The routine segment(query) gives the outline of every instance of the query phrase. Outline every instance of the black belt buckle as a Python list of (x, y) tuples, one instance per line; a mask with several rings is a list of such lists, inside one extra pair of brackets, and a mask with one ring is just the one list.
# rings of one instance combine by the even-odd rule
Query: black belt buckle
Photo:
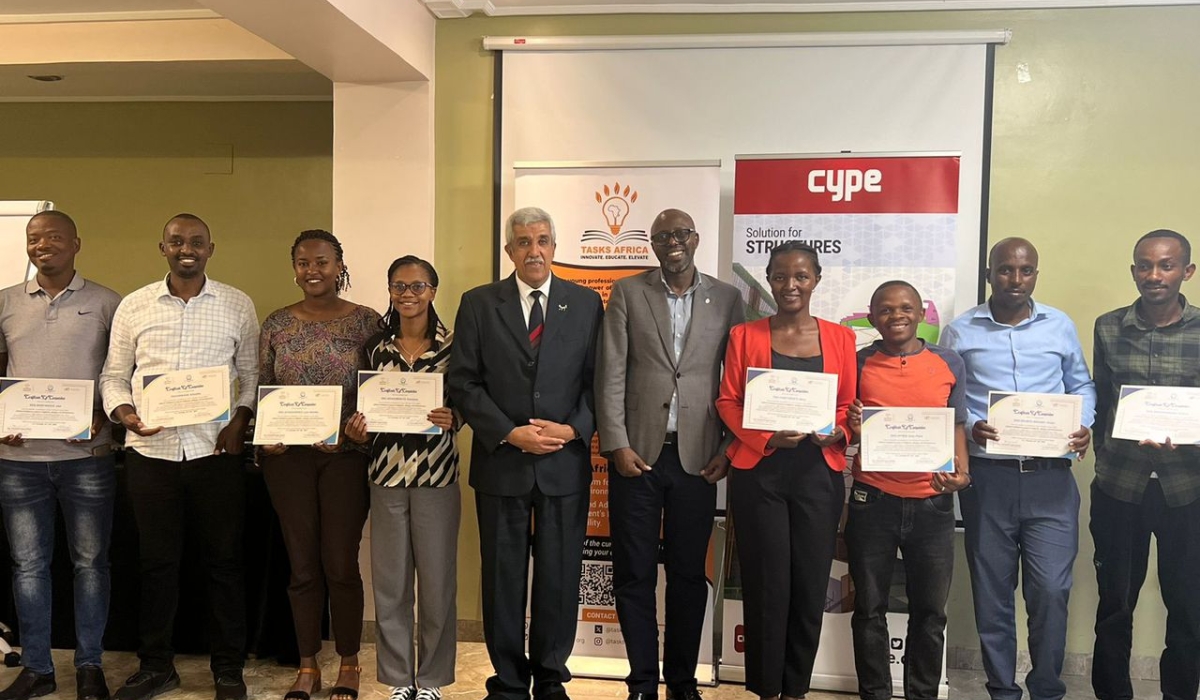
[(669, 432), (664, 435), (663, 444), (666, 445), (676, 445), (678, 442), (678, 432)]

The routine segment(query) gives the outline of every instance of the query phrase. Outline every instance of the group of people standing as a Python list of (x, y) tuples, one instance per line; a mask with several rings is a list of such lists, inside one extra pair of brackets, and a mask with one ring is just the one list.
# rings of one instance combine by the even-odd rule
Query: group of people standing
[[(261, 446), (256, 455), (275, 509), (292, 570), (288, 589), (301, 663), (288, 700), (307, 700), (323, 686), (317, 655), (327, 597), (339, 665), (331, 700), (353, 700), (358, 697), (364, 598), (358, 547), (369, 511), (372, 522), (373, 588), (378, 629), (378, 678), (395, 688), (394, 700), (438, 700), (441, 687), (454, 682), (457, 538), (460, 518), (456, 430), (462, 423), (446, 402), (426, 416), (441, 435), (372, 433), (366, 417), (355, 411), (358, 370), (446, 372), (454, 336), (433, 310), (439, 277), (431, 264), (414, 256), (399, 257), (388, 270), (389, 306), (385, 315), (339, 297), (351, 282), (339, 240), (326, 230), (303, 231), (290, 250), (300, 301), (271, 313), (260, 326), (252, 299), (240, 291), (208, 277), (204, 270), (215, 250), (208, 224), (190, 213), (170, 218), (158, 247), (169, 268), (167, 276), (124, 297), (77, 274), (74, 263), (82, 242), (71, 216), (56, 210), (32, 216), (27, 226), (27, 252), (38, 273), (31, 281), (0, 291), (0, 364), (8, 377), (96, 379), (97, 397), (91, 440), (25, 440), (20, 434), (0, 436), (0, 499), (14, 562), (14, 583), (24, 668), (0, 694), (2, 700), (24, 700), (57, 690), (50, 648), (50, 558), (53, 550), (56, 507), (62, 507), (75, 574), (77, 698), (106, 700), (110, 695), (100, 660), (109, 602), (109, 544), (116, 487), (110, 422), (125, 427), (125, 476), (137, 529), (140, 566), (139, 668), (115, 693), (118, 700), (145, 700), (180, 686), (172, 647), (185, 537), (196, 538), (206, 580), (211, 665), (216, 700), (242, 700), (248, 694), (243, 675), (246, 640), (244, 554), (247, 440), (258, 385), (337, 385), (343, 388), (341, 437), (335, 445)], [(148, 425), (139, 414), (144, 376), (214, 366), (229, 367), (234, 409), (227, 422), (175, 427)], [(420, 576), (420, 626), (414, 640), (415, 579)]]
[[(456, 430), (469, 424), (473, 435), (470, 475), (479, 523), (484, 634), (494, 673), (486, 682), (487, 700), (567, 700), (588, 509), (593, 434), (608, 461), (614, 595), (629, 664), (628, 700), (657, 700), (660, 673), (656, 589), (660, 557), (668, 580), (661, 674), (670, 700), (701, 700), (695, 676), (707, 596), (706, 558), (719, 481), (727, 476), (744, 587), (746, 690), (768, 700), (798, 700), (809, 691), (839, 524), (848, 497), (845, 543), (856, 596), (851, 627), (861, 699), (892, 697), (886, 614), (897, 553), (902, 555), (909, 607), (903, 696), (919, 700), (938, 697), (954, 549), (954, 493), (958, 491), (988, 692), (994, 700), (1017, 700), (1015, 590), (1020, 579), (1029, 617), (1031, 671), (1024, 681), (1033, 700), (1062, 699), (1067, 606), (1078, 543), (1080, 498), (1070, 458), (994, 457), (984, 447), (1000, 435), (987, 421), (989, 390), (1081, 395), (1083, 424), (1066, 438), (1079, 458), (1096, 445), (1091, 521), (1100, 591), (1092, 685), (1100, 700), (1131, 699), (1132, 615), (1146, 571), (1151, 534), (1160, 542), (1159, 576), (1169, 618), (1161, 672), (1164, 699), (1195, 699), (1200, 678), (1200, 597), (1186, 591), (1200, 576), (1200, 464), (1194, 446), (1110, 438), (1120, 385), (1200, 386), (1200, 313), (1179, 292), (1195, 271), (1188, 240), (1174, 231), (1152, 230), (1135, 244), (1131, 269), (1140, 299), (1097, 320), (1092, 380), (1073, 324), (1064, 313), (1033, 300), (1039, 257), (1031, 242), (1016, 237), (997, 242), (988, 257), (989, 300), (949, 323), (937, 345), (917, 337), (925, 308), (918, 289), (900, 279), (881, 284), (871, 299), (870, 320), (880, 339), (858, 350), (851, 331), (810, 313), (822, 272), (817, 250), (795, 240), (772, 248), (766, 274), (777, 313), (746, 324), (739, 292), (694, 267), (700, 235), (688, 213), (670, 208), (654, 218), (649, 237), (660, 267), (614, 282), (606, 311), (599, 294), (551, 273), (557, 238), (549, 213), (525, 207), (506, 222), (505, 246), (514, 274), (464, 293), (452, 331), (433, 309), (439, 276), (426, 260), (402, 256), (388, 269), (389, 306), (383, 317), (338, 295), (350, 282), (339, 241), (327, 231), (305, 231), (291, 248), (292, 267), (303, 300), (269, 315), (260, 329), (251, 299), (203, 272), (214, 247), (207, 225), (186, 213), (167, 222), (160, 247), (170, 274), (124, 299), (74, 272), (80, 240), (68, 215), (44, 211), (28, 223), (28, 251), (38, 277), (0, 293), (0, 364), (9, 376), (99, 379), (93, 440), (55, 442), (0, 435), (0, 499), (12, 549), (25, 667), (0, 700), (26, 700), (55, 690), (49, 651), (48, 565), (56, 499), (63, 507), (75, 568), (78, 700), (108, 698), (99, 656), (108, 600), (107, 548), (115, 483), (107, 423), (125, 426), (127, 478), (139, 532), (142, 582), (140, 668), (117, 692), (118, 700), (146, 700), (179, 685), (170, 644), (185, 529), (200, 535), (208, 580), (216, 700), (244, 699), (245, 608), (241, 557), (244, 443), (258, 385), (342, 385), (342, 438), (336, 445), (263, 446), (258, 455), (294, 570), (289, 589), (302, 663), (287, 700), (306, 700), (320, 688), (320, 620), (327, 594), (340, 666), (332, 700), (356, 699), (364, 593), (356, 555), (369, 512), (378, 636), (378, 680), (393, 687), (392, 700), (435, 700), (454, 679), (456, 544), (460, 513)], [(864, 407), (948, 407), (955, 410), (955, 470), (931, 474), (866, 472), (846, 450), (858, 440)], [(822, 372), (838, 376), (836, 421), (829, 434), (756, 430), (743, 425), (746, 369), (752, 367)], [(235, 379), (235, 409), (228, 423), (177, 428), (147, 426), (137, 414), (142, 375), (225, 364)], [(446, 401), (427, 415), (441, 435), (375, 433), (355, 407), (356, 372), (363, 369), (445, 373)], [(419, 632), (414, 640), (414, 578), (420, 578)]]

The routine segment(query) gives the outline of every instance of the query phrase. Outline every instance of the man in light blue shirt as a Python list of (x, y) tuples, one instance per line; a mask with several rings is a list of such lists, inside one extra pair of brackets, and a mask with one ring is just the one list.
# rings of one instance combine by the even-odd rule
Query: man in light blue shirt
[(992, 700), (1020, 700), (1022, 692), (1016, 681), (1016, 629), (1014, 597), (1019, 571), (1029, 619), (1029, 650), (1032, 666), (1025, 682), (1032, 700), (1059, 700), (1066, 694), (1061, 674), (1065, 652), (1068, 599), (1078, 542), (1080, 496), (1069, 458), (989, 457), (984, 446), (999, 435), (987, 421), (988, 391), (1070, 394), (1083, 396), (1082, 426), (1069, 436), (1071, 450), (1082, 458), (1091, 442), (1089, 430), (1095, 415), (1096, 395), (1073, 322), (1059, 310), (1032, 301), (1037, 278), (1038, 253), (1032, 244), (1021, 238), (1008, 238), (997, 243), (989, 252), (987, 276), (992, 292), (987, 302), (963, 313), (944, 330), (940, 343), (962, 355), (966, 366), (966, 392), (971, 430), (971, 470), (974, 487), (959, 494), (966, 532), (966, 549), (987, 688)]

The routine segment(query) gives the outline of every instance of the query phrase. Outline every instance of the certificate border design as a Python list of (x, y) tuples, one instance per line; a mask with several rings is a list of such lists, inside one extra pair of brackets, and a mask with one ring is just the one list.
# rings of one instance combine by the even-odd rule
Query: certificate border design
[[(93, 402), (94, 400), (95, 384), (93, 380), (82, 380), (59, 378), (9, 378), (0, 378), (0, 394), (29, 382), (48, 381), (83, 382), (92, 382), (93, 394)], [(93, 436), (91, 430), (92, 424), (89, 420), (81, 431), (65, 439), (70, 440), (91, 440)]]
[[(772, 368), (760, 368), (748, 367), (747, 372), (746, 389), (745, 394), (749, 394), (749, 386), (754, 380), (764, 376), (769, 376), (772, 372)], [(835, 428), (835, 423), (829, 423), (825, 426), (815, 431), (818, 434), (824, 436), (832, 435)], [(835, 411), (835, 422), (836, 422), (836, 409)]]
[[(270, 394), (281, 390), (293, 388), (302, 388), (308, 385), (280, 385), (276, 386), (261, 386), (257, 388), (257, 397), (256, 406), (261, 406), (262, 400)], [(337, 445), (340, 429), (340, 424), (341, 420), (339, 416), (338, 425), (330, 436), (318, 441), (320, 444), (331, 445)], [(253, 444), (255, 437), (253, 434), (251, 439)], [(257, 432), (257, 422), (254, 430)]]
[[(214, 368), (197, 368), (194, 370), (179, 370), (175, 372), (143, 375), (142, 381), (143, 403), (145, 392), (154, 382), (168, 374), (187, 371), (206, 371)], [(212, 418), (199, 421), (188, 425), (202, 425), (229, 421), (231, 416), (231, 407), (226, 407), (223, 412)], [(186, 426), (175, 426), (178, 427), (188, 427)]]
[[(368, 385), (378, 376), (387, 373), (401, 373), (397, 370), (388, 370), (384, 371), (374, 370), (359, 370), (357, 376), (357, 383), (360, 397), (362, 388)], [(432, 425), (427, 430), (411, 432), (406, 434), (427, 435), (441, 435), (444, 431), (436, 425)]]
[[(862, 425), (864, 429), (871, 419), (893, 411), (910, 410), (923, 410), (936, 409), (942, 407), (863, 407)], [(954, 472), (954, 444), (950, 443), (950, 458), (940, 466), (928, 473), (945, 472)], [(907, 472), (894, 469), (881, 469), (879, 470), (863, 470), (872, 473), (925, 473), (925, 469)], [(860, 454), (862, 449), (860, 445)]]

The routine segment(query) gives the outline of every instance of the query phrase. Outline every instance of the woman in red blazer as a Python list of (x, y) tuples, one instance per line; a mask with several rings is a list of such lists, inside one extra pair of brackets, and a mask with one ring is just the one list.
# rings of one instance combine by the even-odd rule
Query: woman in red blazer
[[(798, 699), (808, 692), (819, 640), (837, 528), (845, 499), (844, 478), (848, 409), (856, 394), (857, 371), (854, 336), (851, 329), (811, 316), (809, 302), (821, 274), (817, 250), (795, 240), (772, 249), (766, 274), (778, 311), (774, 316), (736, 326), (730, 332), (717, 411), (736, 437), (727, 452), (732, 464), (729, 491), (735, 527), (744, 598), (746, 689), (764, 698)], [(751, 366), (838, 374), (836, 425), (830, 435), (748, 429), (742, 424), (746, 371)]]

